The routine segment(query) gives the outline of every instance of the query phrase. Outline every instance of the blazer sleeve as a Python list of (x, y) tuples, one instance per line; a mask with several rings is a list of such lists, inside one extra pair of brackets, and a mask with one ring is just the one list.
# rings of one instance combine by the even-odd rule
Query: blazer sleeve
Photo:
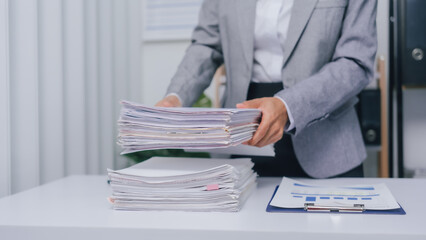
[(181, 98), (183, 107), (187, 107), (192, 105), (210, 84), (216, 70), (223, 62), (223, 56), (221, 46), (220, 32), (219, 25), (218, 6), (220, 1), (216, 0), (205, 0), (202, 5), (199, 16), (199, 21), (192, 35), (192, 41), (186, 52), (184, 57), (171, 81), (171, 82), (167, 90), (167, 95), (172, 93), (176, 94)]
[(331, 61), (322, 68), (318, 73), (313, 75), (306, 79), (300, 81), (293, 86), (277, 93), (276, 95), (284, 100), (292, 111), (295, 127), (292, 133), (296, 135), (312, 124), (328, 117), (335, 111), (340, 113), (342, 107), (348, 106), (353, 106), (347, 102), (353, 102), (355, 97), (370, 81), (374, 75), (374, 64), (377, 47), (376, 24), (376, 10), (377, 4), (376, 0), (350, 0), (348, 4), (343, 22), (341, 35), (338, 41)]

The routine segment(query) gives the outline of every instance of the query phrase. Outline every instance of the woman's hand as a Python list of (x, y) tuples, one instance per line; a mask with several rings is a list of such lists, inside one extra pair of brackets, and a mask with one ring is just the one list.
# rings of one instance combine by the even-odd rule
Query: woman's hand
[(284, 103), (279, 99), (275, 97), (269, 97), (265, 98), (261, 98), (255, 99), (238, 104), (237, 103), (237, 108), (255, 108), (261, 110), (262, 116), (260, 124), (252, 139), (244, 143), (245, 144), (254, 146), (261, 147), (274, 143), (278, 141), (282, 138), (284, 130), (288, 120), (287, 110)]
[(182, 107), (182, 104), (177, 96), (173, 95), (169, 95), (167, 96), (158, 102), (157, 102), (155, 106), (158, 107)]

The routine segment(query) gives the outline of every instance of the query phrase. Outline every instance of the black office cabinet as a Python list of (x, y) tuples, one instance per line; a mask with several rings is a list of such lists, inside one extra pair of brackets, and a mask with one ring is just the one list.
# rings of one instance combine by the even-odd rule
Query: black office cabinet
[(397, 32), (397, 41), (399, 53), (401, 53), (400, 62), (401, 79), (402, 85), (410, 87), (411, 86), (426, 86), (426, 9), (426, 0), (406, 0), (402, 1), (398, 0), (397, 4), (399, 9), (398, 14), (401, 14), (398, 18), (398, 24), (399, 28)]
[[(390, 159), (390, 176), (393, 176), (393, 161), (397, 160), (397, 177), (404, 177), (403, 118), (403, 88), (418, 87), (426, 87), (426, 0), (390, 0), (389, 23), (389, 78), (388, 101), (388, 118), (389, 128), (388, 133), (390, 142), (388, 152)], [(396, 140), (396, 156), (394, 153), (393, 143), (394, 137)], [(394, 135), (393, 128), (396, 125), (396, 131)], [(394, 103), (394, 98), (396, 101), (396, 106)]]
[(365, 144), (371, 146), (377, 146), (381, 144), (381, 123), (380, 90), (378, 89), (366, 89), (361, 92), (358, 96), (360, 102), (356, 106), (364, 142)]

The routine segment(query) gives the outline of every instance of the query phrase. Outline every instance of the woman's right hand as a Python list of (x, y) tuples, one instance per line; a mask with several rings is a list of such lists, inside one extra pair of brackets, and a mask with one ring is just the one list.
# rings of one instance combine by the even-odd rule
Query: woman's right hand
[(167, 96), (158, 102), (157, 103), (155, 106), (158, 107), (182, 107), (182, 104), (177, 96), (173, 95), (169, 95)]

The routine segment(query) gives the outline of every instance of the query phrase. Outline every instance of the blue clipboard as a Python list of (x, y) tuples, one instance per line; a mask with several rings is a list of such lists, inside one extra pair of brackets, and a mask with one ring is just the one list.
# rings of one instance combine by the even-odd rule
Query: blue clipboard
[[(309, 213), (303, 209), (305, 208), (282, 208), (271, 206), (270, 204), (276, 193), (279, 187), (279, 184), (275, 189), (273, 194), (267, 206), (266, 211), (268, 212), (272, 212), (293, 213)], [(393, 215), (406, 215), (406, 213), (404, 209), (403, 209), (400, 204), (400, 209), (382, 210), (366, 210), (362, 212), (356, 213), (343, 213), (344, 214), (372, 214)], [(331, 214), (343, 214), (341, 213), (343, 212), (327, 212), (325, 213)], [(308, 212), (311, 213), (323, 213), (325, 212)]]

